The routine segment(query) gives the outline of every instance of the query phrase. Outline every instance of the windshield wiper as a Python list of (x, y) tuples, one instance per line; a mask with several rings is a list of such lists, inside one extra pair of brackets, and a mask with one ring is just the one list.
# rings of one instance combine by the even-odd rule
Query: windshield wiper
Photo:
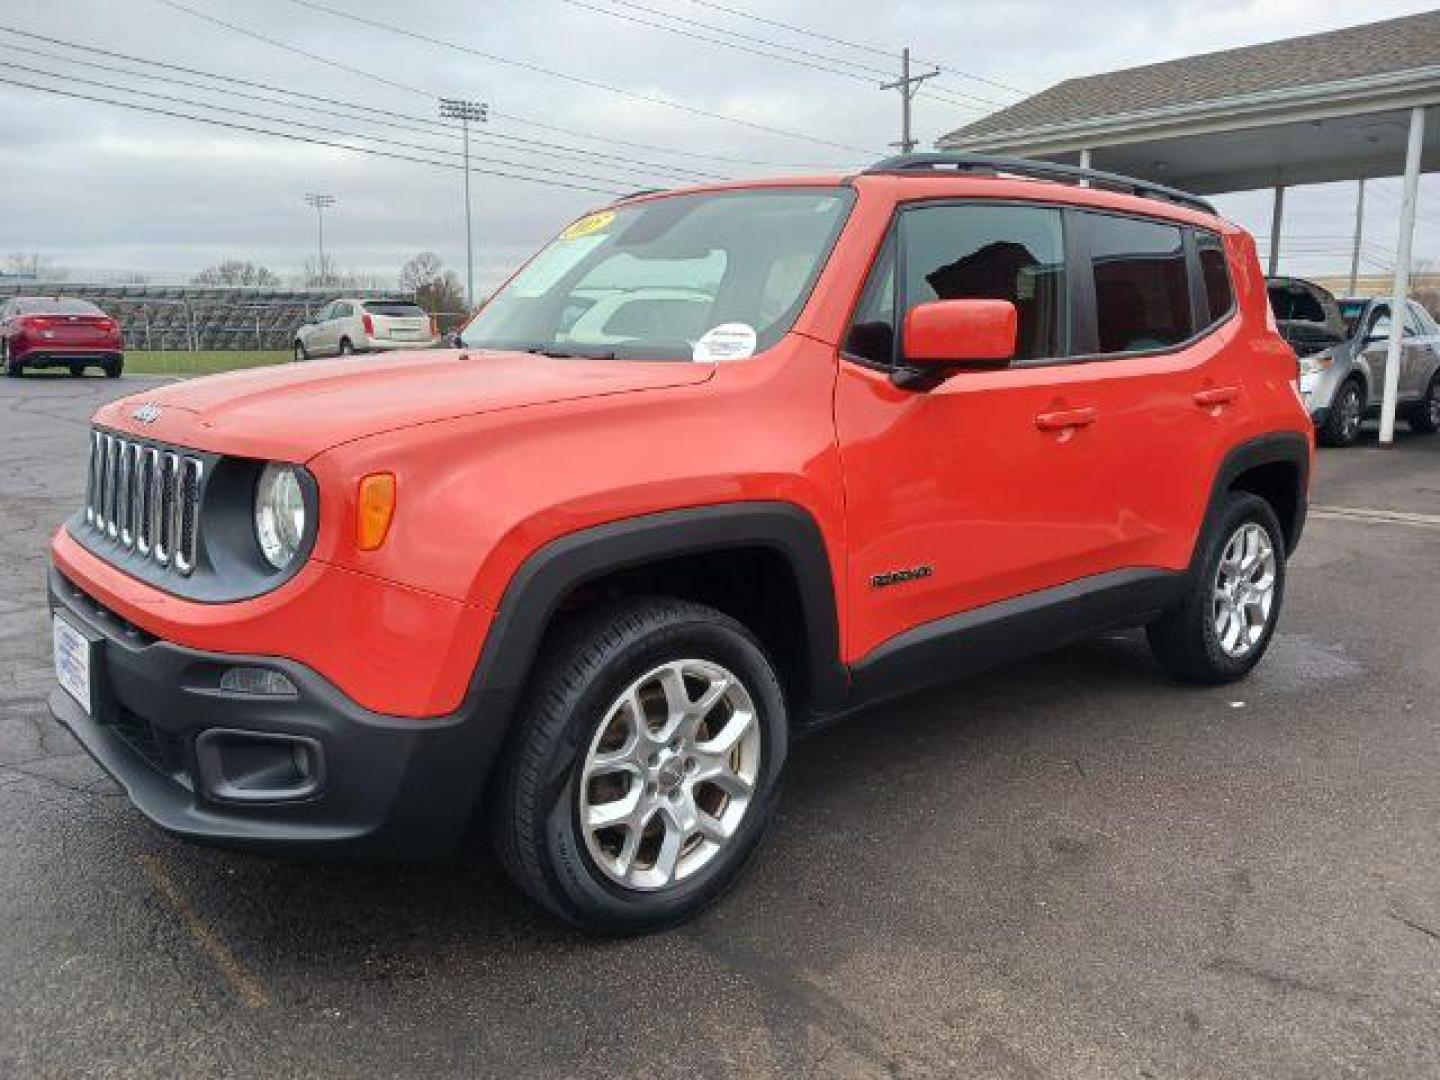
[(611, 350), (592, 352), (586, 352), (568, 351), (549, 346), (535, 346), (524, 350), (526, 353), (554, 358), (579, 358), (599, 360), (615, 360), (619, 358), (615, 351)]

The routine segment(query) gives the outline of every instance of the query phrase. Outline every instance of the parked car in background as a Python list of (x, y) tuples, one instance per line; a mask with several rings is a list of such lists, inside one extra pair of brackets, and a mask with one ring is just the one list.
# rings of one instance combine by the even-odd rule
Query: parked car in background
[(324, 356), (430, 347), (436, 344), (439, 336), (433, 318), (415, 303), (406, 301), (341, 298), (333, 301), (320, 310), (313, 319), (297, 328), (293, 344), (294, 358), (298, 361)]
[[(1353, 298), (1337, 301), (1330, 292), (1314, 282), (1296, 278), (1272, 278), (1266, 284), (1279, 329), (1299, 357), (1301, 390), (1322, 444), (1342, 447), (1354, 444), (1364, 420), (1378, 415), (1382, 403), (1391, 323), (1390, 300)], [(1430, 434), (1440, 430), (1440, 328), (1422, 306), (1410, 299), (1405, 308), (1399, 378), (1398, 415), (1416, 432)]]
[(65, 368), (78, 377), (89, 367), (99, 367), (109, 378), (119, 377), (123, 369), (123, 337), (119, 323), (91, 302), (82, 299), (24, 296), (0, 302), (0, 364), (8, 376), (19, 377), (26, 368)]
[(461, 333), (463, 347), (337, 365), (287, 365), (156, 387), (95, 414), (88, 497), (53, 539), (49, 592), (58, 682), (50, 707), (154, 822), (195, 841), (292, 854), (440, 855), (481, 831), (522, 889), (563, 918), (595, 930), (631, 932), (673, 925), (714, 902), (744, 869), (776, 808), (792, 738), (869, 704), (1107, 630), (1144, 626), (1160, 666), (1181, 679), (1214, 685), (1241, 679), (1264, 657), (1282, 610), (1287, 562), (1303, 531), (1314, 434), (1294, 390), (1295, 355), (1273, 328), (1253, 239), (1191, 195), (1096, 173), (1108, 191), (1037, 163), (924, 154), (886, 160), (858, 175), (782, 179), (629, 197), (574, 222), (487, 303)]

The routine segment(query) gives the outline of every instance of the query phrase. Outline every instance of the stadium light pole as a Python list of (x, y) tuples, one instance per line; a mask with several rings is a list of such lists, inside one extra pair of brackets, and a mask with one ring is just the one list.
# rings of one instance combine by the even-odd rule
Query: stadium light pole
[(473, 240), (470, 186), (469, 128), (471, 121), (484, 122), (488, 120), (488, 104), (463, 99), (441, 98), (439, 104), (439, 113), (442, 119), (459, 119), (462, 125), (463, 143), (464, 198), (465, 208), (467, 273), (466, 278), (466, 295), (467, 311), (474, 311), (473, 250)]
[(317, 269), (323, 286), (328, 275), (326, 269), (323, 236), (323, 213), (325, 209), (334, 205), (337, 199), (332, 195), (317, 193), (307, 193), (303, 200), (317, 211), (318, 261)]

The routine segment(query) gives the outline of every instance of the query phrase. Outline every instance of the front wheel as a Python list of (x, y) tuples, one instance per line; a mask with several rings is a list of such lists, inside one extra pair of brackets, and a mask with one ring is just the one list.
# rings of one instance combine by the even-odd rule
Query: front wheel
[(1176, 607), (1146, 628), (1150, 644), (1161, 666), (1175, 677), (1194, 682), (1215, 684), (1236, 681), (1249, 673), (1267, 651), (1281, 609), (1285, 579), (1285, 540), (1271, 504), (1247, 492), (1231, 492), (1203, 540), (1200, 561), (1184, 598)]
[(1337, 390), (1328, 415), (1318, 433), (1319, 441), (1324, 445), (1334, 447), (1350, 447), (1356, 442), (1361, 428), (1365, 406), (1364, 389), (1355, 378), (1346, 380)]
[(10, 355), (8, 343), (0, 341), (0, 362), (3, 366), (6, 376), (18, 378), (22, 375), (23, 369), (21, 362)]
[(1433, 434), (1440, 430), (1440, 369), (1430, 379), (1424, 396), (1415, 405), (1409, 417), (1409, 425), (1412, 431), (1424, 434)]
[(296, 362), (303, 362), (309, 360), (309, 355), (303, 342), (297, 339), (293, 345), (293, 357)]
[(581, 616), (558, 634), (529, 690), (498, 777), (492, 836), (502, 863), (525, 892), (555, 913), (582, 928), (605, 933), (642, 933), (685, 921), (718, 898), (737, 878), (762, 836), (776, 804), (787, 748), (788, 719), (778, 677), (758, 642), (743, 626), (718, 611), (690, 603), (660, 598), (625, 600)]

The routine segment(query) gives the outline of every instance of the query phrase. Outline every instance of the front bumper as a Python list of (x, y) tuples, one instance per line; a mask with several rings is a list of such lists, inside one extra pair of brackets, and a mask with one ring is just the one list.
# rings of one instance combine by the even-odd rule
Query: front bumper
[(369, 337), (365, 341), (362, 351), (381, 351), (422, 350), (432, 348), (439, 344), (440, 338), (418, 339), (396, 339)]
[[(159, 827), (182, 838), (226, 847), (300, 855), (426, 858), (451, 853), (466, 836), (481, 804), (484, 782), (503, 736), (504, 722), (485, 723), (475, 694), (453, 715), (431, 720), (389, 717), (363, 709), (310, 668), (283, 659), (202, 652), (157, 639), (103, 607), (52, 567), (49, 573), (49, 606), (91, 642), (91, 713), (58, 686), (48, 700), (53, 714), (124, 788), (137, 808)], [(219, 729), (241, 738), (278, 736), (313, 749), (320, 783), (298, 798), (227, 797), (211, 766), (203, 766), (196, 746), (214, 743), (205, 733)], [(293, 697), (266, 697), (220, 690), (220, 673), (241, 665), (281, 672), (297, 689)]]

